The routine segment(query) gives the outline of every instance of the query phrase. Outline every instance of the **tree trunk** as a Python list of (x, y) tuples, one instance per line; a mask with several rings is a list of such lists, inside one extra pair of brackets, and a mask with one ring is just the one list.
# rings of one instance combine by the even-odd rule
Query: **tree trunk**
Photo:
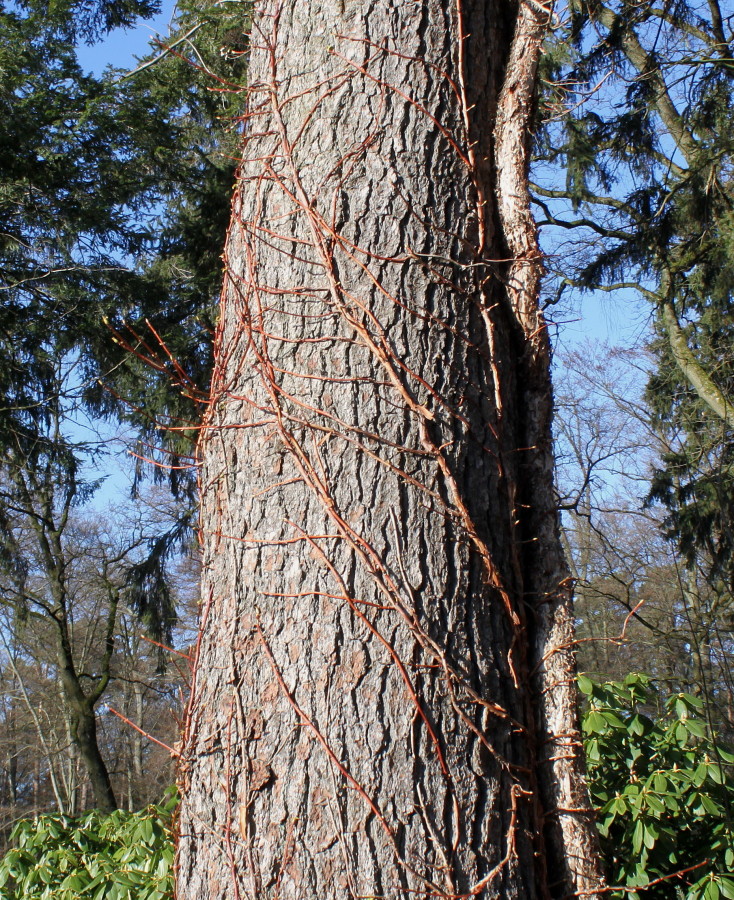
[(547, 898), (582, 892), (593, 897), (603, 885), (578, 753), (569, 581), (560, 548), (552, 482), (548, 339), (536, 299), (540, 265), (525, 184), (528, 116), (546, 11), (536, 3), (522, 9), (504, 0), (373, 0), (262, 0), (253, 24), (246, 143), (225, 258), (227, 267), (211, 405), (201, 443), (205, 558), (203, 622), (183, 754), (178, 877), (179, 900), (460, 897)]
[(110, 812), (117, 809), (117, 803), (111, 783), (110, 777), (99, 747), (94, 709), (73, 707), (72, 712), (72, 731), (73, 737), (78, 747), (90, 781), (94, 797), (95, 807), (104, 812)]
[(133, 687), (135, 702), (135, 722), (141, 730), (134, 732), (132, 736), (133, 748), (133, 769), (135, 781), (135, 796), (142, 798), (145, 794), (143, 789), (145, 776), (144, 767), (144, 739), (143, 735), (145, 708), (145, 700), (143, 686), (139, 681), (135, 681)]
[(63, 695), (68, 711), (71, 737), (80, 755), (86, 769), (92, 789), (95, 807), (105, 812), (110, 812), (117, 809), (117, 803), (112, 786), (110, 776), (99, 746), (94, 705), (84, 693), (74, 666), (69, 642), (65, 634), (61, 634), (57, 648), (57, 653), (59, 664), (59, 676)]

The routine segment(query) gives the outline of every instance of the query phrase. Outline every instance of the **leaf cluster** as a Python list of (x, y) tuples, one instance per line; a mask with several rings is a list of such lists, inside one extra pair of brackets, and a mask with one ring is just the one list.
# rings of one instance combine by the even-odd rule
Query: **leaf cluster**
[(178, 799), (173, 793), (160, 804), (135, 813), (118, 810), (106, 816), (95, 810), (77, 818), (56, 814), (18, 822), (11, 836), (13, 847), (0, 862), (0, 888), (7, 900), (76, 900), (83, 896), (95, 900), (169, 900), (174, 893), (172, 821)]
[[(692, 564), (693, 556), (709, 556), (712, 578), (734, 583), (734, 480), (730, 462), (731, 427), (712, 406), (709, 395), (713, 389), (731, 406), (734, 395), (734, 180), (734, 80), (732, 20), (717, 0), (706, 3), (609, 0), (571, 3), (567, 25), (553, 36), (564, 50), (556, 49), (547, 65), (546, 114), (552, 112), (536, 137), (539, 170), (565, 180), (561, 187), (537, 189), (545, 224), (572, 236), (572, 251), (563, 253), (556, 277), (560, 293), (570, 285), (586, 290), (638, 290), (652, 305), (655, 334), (651, 346), (658, 361), (645, 393), (659, 431), (667, 437), (672, 448), (658, 469), (649, 499), (668, 506), (667, 529)], [(690, 365), (680, 354), (684, 344)]]
[(716, 900), (734, 897), (734, 755), (709, 734), (703, 714), (704, 701), (690, 694), (678, 693), (663, 701), (649, 677), (632, 673), (622, 682), (597, 683), (582, 675), (578, 682), (588, 704), (582, 722), (591, 796), (598, 815), (598, 825), (610, 883), (615, 886), (612, 896), (634, 900), (677, 898), (684, 900)]

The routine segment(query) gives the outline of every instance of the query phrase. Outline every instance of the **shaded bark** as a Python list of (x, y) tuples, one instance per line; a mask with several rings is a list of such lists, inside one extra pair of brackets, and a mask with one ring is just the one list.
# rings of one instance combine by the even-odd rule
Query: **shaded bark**
[(85, 692), (75, 667), (72, 650), (65, 619), (59, 616), (56, 622), (58, 630), (57, 637), (57, 659), (63, 698), (68, 711), (71, 737), (77, 747), (89, 777), (96, 807), (107, 812), (117, 809), (117, 804), (108, 770), (100, 750), (97, 733), (95, 706), (109, 679), (109, 670), (94, 686), (91, 691)]
[(72, 733), (85, 765), (90, 781), (94, 797), (95, 807), (105, 812), (111, 812), (117, 808), (117, 803), (106, 765), (100, 751), (97, 735), (95, 711), (85, 704), (80, 707), (72, 707)]
[(569, 581), (560, 547), (551, 473), (549, 347), (537, 299), (539, 256), (525, 196), (507, 197), (525, 182), (527, 116), (546, 11), (507, 3), (322, 0), (306, 4), (265, 0), (253, 24), (246, 143), (225, 257), (227, 267), (211, 405), (202, 438), (202, 535), (205, 547), (203, 622), (183, 756), (177, 896), (187, 898), (495, 897), (546, 898), (601, 889), (598, 858), (578, 754)]
[(52, 533), (48, 542), (54, 551), (52, 558), (56, 566), (48, 564), (46, 572), (55, 605), (53, 618), (56, 634), (56, 650), (59, 678), (69, 714), (71, 737), (77, 746), (89, 777), (96, 808), (109, 813), (118, 807), (107, 767), (100, 750), (97, 731), (95, 707), (109, 684), (111, 673), (111, 660), (114, 647), (114, 630), (120, 596), (116, 590), (111, 591), (104, 632), (105, 642), (98, 675), (92, 679), (90, 687), (85, 690), (74, 660), (74, 653), (69, 629), (68, 608), (69, 599), (63, 574), (65, 561), (60, 528)]

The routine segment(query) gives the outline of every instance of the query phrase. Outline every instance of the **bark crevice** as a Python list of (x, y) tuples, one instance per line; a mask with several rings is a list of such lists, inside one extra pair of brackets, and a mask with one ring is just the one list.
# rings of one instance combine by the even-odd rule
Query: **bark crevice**
[[(550, 690), (566, 705), (572, 686), (558, 683), (556, 659), (572, 674), (570, 650), (555, 640), (571, 623), (557, 533), (542, 502), (552, 494), (547, 367), (537, 335), (537, 297), (511, 291), (521, 261), (502, 213), (503, 172), (490, 122), (500, 121), (514, 63), (512, 37), (519, 10), (511, 3), (374, 0), (370, 14), (348, 0), (264, 0), (254, 24), (247, 134), (228, 243), (212, 400), (201, 443), (206, 606), (185, 748), (178, 862), (180, 900), (239, 896), (262, 900), (259, 885), (277, 885), (278, 900), (328, 900), (353, 896), (546, 898), (597, 884), (595, 864), (567, 866), (558, 892), (548, 885), (547, 870), (558, 871), (590, 823), (543, 827), (558, 798), (557, 777), (570, 778), (579, 803), (584, 793), (574, 766), (560, 769), (545, 741), (559, 739), (544, 700)], [(250, 770), (254, 759), (266, 760), (273, 777), (266, 788), (243, 787), (230, 773)], [(244, 810), (245, 829), (231, 831), (237, 810)], [(542, 439), (527, 452), (534, 427)], [(227, 469), (236, 452), (240, 470)]]

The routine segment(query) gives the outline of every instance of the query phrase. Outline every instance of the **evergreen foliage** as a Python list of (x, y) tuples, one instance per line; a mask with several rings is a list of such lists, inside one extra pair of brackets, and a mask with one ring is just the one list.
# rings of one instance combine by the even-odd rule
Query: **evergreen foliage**
[[(153, 11), (151, 4), (68, 3), (5, 8), (0, 13), (0, 64), (4, 82), (0, 98), (0, 285), (3, 295), (0, 335), (9, 364), (0, 375), (0, 441), (27, 431), (32, 438), (56, 385), (50, 384), (45, 370), (69, 353), (79, 360), (84, 404), (96, 415), (118, 414), (137, 425), (144, 439), (173, 449), (172, 478), (175, 485), (183, 447), (189, 454), (198, 416), (196, 405), (207, 389), (214, 301), (221, 276), (220, 256), (228, 216), (239, 93), (245, 44), (231, 33), (235, 4), (182, 3), (171, 50), (156, 51), (157, 61), (128, 78), (110, 70), (101, 78), (81, 72), (73, 43), (81, 36), (93, 41), (102, 32)], [(160, 431), (160, 426), (193, 426), (185, 445), (181, 431)], [(129, 352), (131, 347), (154, 367)]]
[(222, 276), (221, 254), (229, 218), (230, 199), (240, 138), (239, 115), (242, 111), (247, 39), (242, 29), (250, 2), (208, 2), (185, 0), (179, 6), (173, 34), (134, 73), (117, 82), (118, 90), (150, 105), (148, 114), (128, 113), (137, 125), (137, 144), (144, 159), (158, 161), (159, 168), (151, 174), (159, 195), (148, 241), (121, 290), (112, 295), (103, 342), (95, 363), (109, 374), (98, 391), (88, 395), (97, 413), (122, 414), (140, 430), (142, 456), (158, 458), (174, 490), (194, 488), (190, 464), (203, 402), (207, 398), (216, 307)]
[(0, 862), (0, 891), (7, 900), (73, 900), (86, 896), (93, 900), (169, 900), (173, 895), (173, 858), (172, 819), (178, 800), (173, 793), (160, 804), (134, 813), (118, 810), (107, 816), (94, 811), (77, 818), (60, 815), (47, 815), (19, 822), (12, 834), (13, 847)]
[(564, 247), (564, 270), (556, 274), (558, 291), (574, 286), (584, 289), (637, 290), (652, 303), (657, 364), (646, 393), (658, 428), (671, 445), (652, 483), (650, 499), (662, 501), (668, 509), (667, 527), (691, 566), (705, 564), (713, 581), (734, 582), (734, 473), (731, 447), (734, 424), (734, 254), (734, 196), (731, 179), (734, 144), (734, 71), (731, 48), (731, 18), (716, 0), (704, 5), (681, 2), (666, 5), (652, 0), (636, 3), (572, 2), (567, 28), (546, 61), (546, 77), (562, 95), (546, 92), (543, 109), (550, 122), (538, 136), (538, 159), (565, 170), (565, 184), (537, 188), (537, 199), (544, 212), (544, 222), (572, 235), (573, 250)]
[(663, 703), (650, 677), (632, 673), (622, 682), (597, 683), (582, 675), (578, 683), (588, 702), (582, 725), (592, 799), (597, 811), (602, 848), (613, 898), (636, 900), (679, 898), (683, 900), (716, 900), (734, 897), (734, 820), (734, 754), (724, 748), (709, 732), (702, 712), (704, 704), (699, 698), (683, 693), (671, 696)]
[[(90, 445), (69, 438), (80, 415), (117, 417), (134, 425), (140, 437), (140, 456), (157, 459), (175, 491), (193, 493), (195, 482), (190, 465), (202, 401), (208, 388), (215, 301), (221, 277), (220, 254), (228, 219), (246, 41), (241, 29), (243, 3), (181, 2), (171, 40), (130, 76), (109, 69), (102, 77), (84, 73), (77, 60), (75, 41), (94, 41), (112, 29), (156, 11), (149, 1), (1, 4), (0, 21), (0, 346), (5, 363), (0, 372), (0, 448), (6, 484), (14, 484), (14, 472), (53, 473), (54, 491), (62, 484), (78, 504), (95, 489), (82, 478), (83, 463), (89, 461)], [(140, 580), (130, 590), (158, 637), (166, 603), (162, 564), (187, 533), (179, 526), (152, 543), (149, 559), (139, 567)], [(5, 539), (3, 553), (12, 555), (13, 547)]]

